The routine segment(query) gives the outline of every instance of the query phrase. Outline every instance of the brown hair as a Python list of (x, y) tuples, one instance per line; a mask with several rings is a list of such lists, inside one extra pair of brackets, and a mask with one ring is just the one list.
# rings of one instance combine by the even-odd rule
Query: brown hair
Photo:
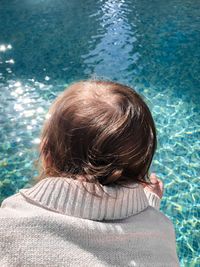
[(136, 182), (137, 183), (151, 184), (149, 178), (149, 170), (156, 147), (157, 142), (155, 125), (150, 110), (141, 97), (136, 91), (129, 87), (116, 82), (97, 80), (88, 80), (75, 83), (58, 96), (50, 108), (49, 113), (50, 117), (46, 120), (41, 134), (40, 153), (39, 158), (43, 162), (41, 171), (37, 179), (40, 180), (47, 177), (58, 176), (70, 177), (74, 179), (80, 179), (100, 185), (113, 185), (117, 184), (123, 186)]

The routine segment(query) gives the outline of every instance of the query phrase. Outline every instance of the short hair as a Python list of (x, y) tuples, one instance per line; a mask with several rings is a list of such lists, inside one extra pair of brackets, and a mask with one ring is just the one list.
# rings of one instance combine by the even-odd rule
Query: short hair
[(55, 176), (63, 177), (70, 177), (74, 179), (80, 178), (86, 181), (107, 186), (118, 184), (124, 186), (130, 183), (142, 183), (149, 184), (149, 169), (157, 146), (156, 129), (151, 113), (147, 105), (140, 95), (131, 87), (115, 82), (99, 80), (84, 80), (72, 84), (57, 97), (50, 108), (49, 113), (49, 117), (45, 122), (41, 134), (40, 153), (39, 158), (41, 158), (45, 164), (40, 172), (39, 179)]

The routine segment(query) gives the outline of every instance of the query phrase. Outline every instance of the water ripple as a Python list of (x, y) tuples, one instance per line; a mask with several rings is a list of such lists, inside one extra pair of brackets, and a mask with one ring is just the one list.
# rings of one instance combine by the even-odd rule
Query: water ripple
[(161, 210), (174, 222), (177, 240), (177, 248), (181, 266), (196, 266), (200, 265), (198, 257), (199, 245), (198, 241), (200, 191), (199, 179), (200, 163), (200, 111), (199, 107), (200, 99), (200, 66), (199, 62), (200, 54), (199, 38), (200, 34), (200, 1), (182, 0), (169, 1), (129, 0), (115, 1), (111, 0), (83, 1), (76, 0), (70, 1), (23, 1), (19, 0), (11, 1), (2, 0), (0, 12), (1, 21), (0, 26), (0, 142), (0, 201), (6, 197), (16, 192), (28, 182), (31, 176), (35, 175), (34, 161), (37, 157), (36, 149), (39, 142), (39, 133), (50, 103), (70, 82), (92, 76), (119, 81), (132, 86), (142, 95), (152, 110), (158, 133), (158, 149), (151, 170), (156, 172), (165, 183), (165, 192), (161, 205)]

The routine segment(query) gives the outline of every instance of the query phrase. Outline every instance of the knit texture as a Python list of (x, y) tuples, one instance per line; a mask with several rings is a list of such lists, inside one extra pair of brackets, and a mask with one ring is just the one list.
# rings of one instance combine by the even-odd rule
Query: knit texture
[[(179, 265), (176, 249), (175, 232), (172, 222), (159, 210), (160, 204), (160, 199), (157, 195), (146, 190), (139, 184), (133, 184), (128, 188), (117, 186), (110, 187), (102, 185), (103, 191), (93, 184), (62, 177), (48, 177), (30, 188), (20, 189), (18, 193), (4, 200), (0, 209), (0, 267), (50, 266), (54, 267), (75, 266), (95, 266), (99, 267), (108, 266), (167, 266), (171, 267)], [(92, 194), (94, 188), (99, 197)]]

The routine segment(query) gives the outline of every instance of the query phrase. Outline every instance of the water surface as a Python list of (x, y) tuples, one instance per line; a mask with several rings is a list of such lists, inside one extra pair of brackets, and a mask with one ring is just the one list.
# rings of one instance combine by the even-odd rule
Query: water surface
[(37, 156), (38, 136), (48, 108), (54, 98), (68, 85), (74, 81), (94, 77), (117, 81), (131, 86), (141, 93), (152, 110), (158, 131), (158, 149), (151, 169), (156, 172), (165, 183), (165, 192), (160, 209), (173, 221), (176, 230), (177, 248), (181, 266), (200, 266), (198, 258), (199, 246), (198, 242), (199, 206), (200, 201), (199, 192), (200, 132), (199, 128), (200, 118), (200, 90), (199, 86), (200, 74), (200, 48), (199, 44), (200, 36), (200, 2), (189, 0), (151, 1), (147, 0), (95, 1), (87, 0), (83, 1), (47, 0), (0, 0), (0, 7), (0, 148), (0, 201), (16, 192), (22, 187), (27, 186), (30, 179), (36, 173), (33, 163)]

